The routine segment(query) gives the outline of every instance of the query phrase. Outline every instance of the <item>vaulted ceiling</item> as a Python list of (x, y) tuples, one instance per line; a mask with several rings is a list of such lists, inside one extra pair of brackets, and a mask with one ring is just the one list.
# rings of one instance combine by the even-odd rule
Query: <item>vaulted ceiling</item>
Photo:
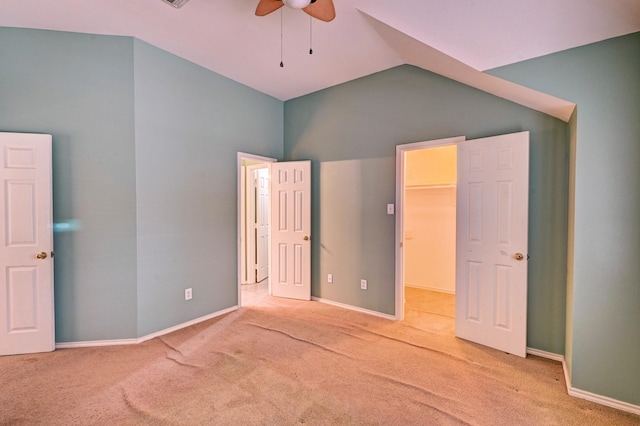
[(492, 85), (506, 98), (524, 96), (523, 104), (536, 108), (536, 103), (543, 102), (542, 110), (567, 107), (561, 103), (553, 105), (553, 99), (537, 98), (534, 93), (526, 94), (497, 82), (481, 71), (626, 34), (640, 31), (640, 0), (334, 0), (337, 18), (329, 23), (313, 19), (301, 11), (284, 7), (264, 17), (254, 15), (258, 0), (191, 0), (179, 9), (157, 0), (0, 0), (0, 26), (34, 28), (101, 34), (133, 36), (278, 99), (287, 100), (408, 62), (493, 93)]

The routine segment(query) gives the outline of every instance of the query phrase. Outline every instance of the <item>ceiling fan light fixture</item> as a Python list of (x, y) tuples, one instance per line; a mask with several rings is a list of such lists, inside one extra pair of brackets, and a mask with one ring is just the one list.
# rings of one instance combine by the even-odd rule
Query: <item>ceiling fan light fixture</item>
[(311, 4), (311, 0), (283, 0), (284, 4), (291, 8), (296, 9), (302, 9), (308, 6)]

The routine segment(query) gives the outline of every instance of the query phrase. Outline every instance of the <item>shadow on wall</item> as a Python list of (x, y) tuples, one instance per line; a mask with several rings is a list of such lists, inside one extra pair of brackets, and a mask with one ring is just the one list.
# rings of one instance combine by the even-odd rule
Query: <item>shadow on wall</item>
[[(320, 207), (313, 210), (319, 216), (314, 218), (314, 234), (320, 237), (316, 239), (312, 255), (314, 264), (312, 295), (388, 314), (394, 315), (394, 271), (384, 267), (388, 260), (394, 258), (395, 216), (386, 214), (386, 205), (395, 201), (384, 194), (393, 194), (394, 182), (386, 182), (387, 173), (394, 173), (395, 158), (372, 159), (321, 162), (314, 177), (313, 190), (313, 203)], [(367, 291), (360, 288), (360, 279), (368, 280)], [(326, 276), (333, 273), (333, 283), (327, 283)]]

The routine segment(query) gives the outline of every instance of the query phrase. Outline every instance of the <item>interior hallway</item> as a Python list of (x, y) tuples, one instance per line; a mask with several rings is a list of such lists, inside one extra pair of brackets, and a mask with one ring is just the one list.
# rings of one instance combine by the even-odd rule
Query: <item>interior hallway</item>
[(270, 295), (268, 294), (269, 284), (269, 279), (267, 278), (256, 284), (242, 284), (241, 289), (241, 306), (252, 306), (257, 304)]

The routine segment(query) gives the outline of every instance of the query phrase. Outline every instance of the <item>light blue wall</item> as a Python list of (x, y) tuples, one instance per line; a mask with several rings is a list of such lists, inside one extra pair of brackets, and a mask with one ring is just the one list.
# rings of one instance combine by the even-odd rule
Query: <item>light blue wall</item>
[[(283, 152), (283, 103), (132, 38), (20, 29), (0, 28), (0, 131), (52, 133), (53, 137), (54, 221), (80, 224), (76, 231), (55, 234), (55, 297), (57, 342), (69, 342), (136, 338), (237, 304), (236, 221), (236, 151), (280, 158)], [(185, 287), (193, 287), (194, 300), (184, 302)]]
[[(135, 106), (138, 239), (138, 335), (146, 335), (237, 304), (237, 193), (236, 180), (238, 151), (278, 158), (282, 158), (282, 143), (283, 103), (140, 41), (135, 41)], [(184, 288), (193, 288), (193, 300), (184, 301)]]
[(640, 405), (640, 286), (640, 152), (640, 33), (625, 36), (500, 68), (491, 72), (496, 75), (577, 103), (575, 231), (575, 248), (573, 266), (573, 316), (570, 321), (572, 384), (576, 388), (635, 404)]
[(71, 232), (56, 233), (54, 237), (56, 337), (57, 342), (127, 338), (136, 336), (136, 240), (134, 132), (133, 63), (133, 39), (47, 31), (0, 28), (0, 131), (49, 133), (53, 135), (53, 185), (55, 222), (76, 221), (81, 228)]
[[(528, 346), (555, 353), (564, 353), (566, 274), (568, 142), (567, 126), (563, 122), (415, 67), (402, 66), (285, 102), (285, 158), (290, 159), (311, 159), (313, 171), (312, 228), (312, 295), (388, 314), (394, 314), (394, 217), (386, 214), (386, 203), (395, 203), (395, 145), (462, 135), (470, 139), (527, 130), (531, 131), (530, 165), (530, 186)], [(368, 279), (369, 290), (365, 291), (359, 289), (360, 278)], [(335, 275), (333, 284), (326, 283), (327, 272)]]
[[(54, 221), (80, 224), (75, 231), (55, 234), (56, 333), (58, 342), (128, 338), (142, 335), (236, 304), (235, 152), (244, 151), (279, 158), (313, 160), (313, 295), (393, 315), (393, 218), (384, 213), (384, 205), (394, 201), (394, 145), (462, 134), (472, 138), (525, 130), (532, 131), (530, 193), (529, 346), (557, 353), (564, 352), (568, 140), (576, 140), (576, 190), (574, 279), (569, 286), (568, 353), (574, 387), (640, 405), (640, 308), (640, 226), (640, 33), (493, 70), (494, 74), (578, 103), (579, 112), (569, 139), (566, 124), (422, 70), (404, 66), (286, 102), (282, 103), (131, 38), (6, 28), (0, 28), (0, 131), (52, 133), (53, 137)], [(184, 287), (194, 287), (194, 300), (189, 303), (182, 300)], [(360, 277), (370, 279), (367, 293), (357, 289)], [(329, 271), (335, 274), (332, 287), (322, 279)]]

